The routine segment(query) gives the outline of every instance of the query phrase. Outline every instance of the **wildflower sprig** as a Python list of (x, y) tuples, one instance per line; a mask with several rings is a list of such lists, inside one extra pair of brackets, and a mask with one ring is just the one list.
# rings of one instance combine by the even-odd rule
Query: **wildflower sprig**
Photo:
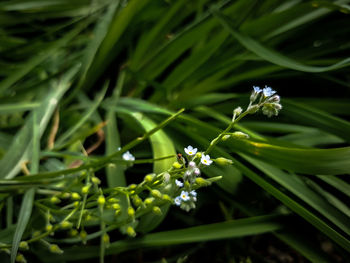
[[(54, 190), (46, 192), (47, 196), (41, 200), (37, 200), (35, 204), (45, 217), (46, 223), (43, 228), (35, 232), (32, 238), (23, 241), (27, 248), (33, 242), (44, 240), (49, 236), (55, 236), (56, 232), (66, 230), (67, 234), (71, 233), (73, 239), (84, 243), (89, 239), (99, 236), (101, 244), (101, 258), (104, 254), (104, 250), (110, 243), (109, 231), (119, 228), (121, 232), (132, 237), (137, 236), (137, 226), (139, 218), (146, 214), (151, 213), (155, 215), (162, 215), (161, 207), (166, 204), (172, 204), (186, 211), (194, 210), (199, 195), (197, 190), (210, 185), (214, 182), (221, 179), (221, 176), (206, 179), (201, 176), (209, 165), (231, 165), (233, 161), (216, 155), (213, 159), (210, 153), (219, 142), (230, 138), (243, 139), (249, 139), (248, 135), (238, 131), (230, 132), (235, 124), (248, 114), (256, 113), (261, 109), (262, 113), (270, 117), (277, 114), (282, 107), (280, 103), (280, 98), (273, 89), (267, 86), (263, 89), (254, 86), (248, 107), (244, 110), (240, 107), (236, 107), (233, 111), (232, 120), (228, 127), (212, 140), (208, 148), (204, 150), (189, 145), (183, 149), (183, 156), (178, 154), (177, 159), (167, 170), (157, 174), (146, 174), (144, 178), (140, 183), (122, 187), (121, 186), (108, 189), (101, 188), (101, 181), (94, 173), (93, 165), (99, 164), (99, 167), (104, 167), (112, 161), (121, 156), (123, 166), (151, 162), (168, 158), (169, 156), (156, 159), (142, 160), (137, 160), (130, 149), (145, 140), (180, 114), (182, 110), (169, 118), (154, 129), (124, 146), (108, 157), (83, 165), (84, 171), (80, 168), (73, 171), (80, 172), (75, 178), (71, 186), (58, 186)], [(99, 221), (100, 232), (89, 235), (89, 223), (94, 220)], [(54, 244), (47, 243), (52, 253), (61, 253), (61, 249)], [(12, 245), (6, 244), (2, 248), (8, 248)]]

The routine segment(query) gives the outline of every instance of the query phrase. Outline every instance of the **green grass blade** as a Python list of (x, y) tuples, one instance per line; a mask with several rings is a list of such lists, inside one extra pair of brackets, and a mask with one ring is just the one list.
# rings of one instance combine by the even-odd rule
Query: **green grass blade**
[[(11, 262), (13, 263), (15, 262), (17, 253), (22, 236), (26, 228), (30, 218), (32, 211), (35, 193), (35, 189), (33, 187), (24, 194), (18, 218), (16, 229), (13, 238), (12, 242), (11, 257)], [(30, 171), (31, 175), (37, 173), (39, 169), (39, 163), (40, 141), (40, 124), (38, 121), (38, 115), (37, 110), (34, 110), (33, 115), (32, 121), (33, 125), (33, 130), (32, 155)]]
[(238, 41), (247, 49), (265, 60), (277, 65), (287, 68), (301, 71), (305, 72), (316, 73), (324, 72), (338, 69), (344, 67), (350, 66), (350, 57), (332, 65), (324, 67), (309, 66), (292, 59), (264, 46), (250, 37), (241, 33), (234, 29), (229, 19), (225, 16), (224, 16), (219, 10), (212, 11), (218, 19), (227, 30), (231, 33), (234, 38)]
[[(0, 165), (2, 168), (0, 171), (0, 180), (5, 178), (9, 179), (14, 177), (20, 170), (21, 163), (29, 158), (30, 154), (29, 149), (32, 142), (32, 134), (31, 130), (27, 126), (33, 121), (31, 116), (23, 127), (15, 136), (13, 140), (9, 149), (4, 156), (0, 161)], [(78, 67), (74, 67), (74, 68), (67, 72), (59, 83), (54, 83), (54, 85), (58, 85), (54, 88), (51, 88), (47, 93), (45, 98), (42, 98), (42, 102), (39, 108), (37, 109), (38, 113), (38, 118), (40, 125), (40, 134), (42, 135), (53, 113), (56, 108), (57, 104), (63, 95), (69, 88), (72, 80), (78, 70)]]

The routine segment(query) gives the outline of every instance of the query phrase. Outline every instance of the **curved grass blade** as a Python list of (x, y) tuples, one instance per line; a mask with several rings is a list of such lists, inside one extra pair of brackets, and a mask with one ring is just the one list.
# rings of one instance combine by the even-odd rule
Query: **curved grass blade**
[[(153, 247), (191, 243), (232, 238), (236, 238), (267, 233), (282, 229), (284, 226), (283, 222), (284, 216), (276, 215), (267, 215), (229, 221), (175, 230), (156, 233), (148, 234), (141, 238), (119, 241), (112, 243), (108, 249), (106, 249), (106, 255), (115, 254), (134, 249), (140, 248)], [(78, 259), (77, 255), (80, 255), (79, 259), (84, 259), (97, 257), (99, 253), (99, 249), (96, 245), (95, 247), (79, 247), (67, 249), (60, 259), (73, 260)]]
[[(9, 149), (4, 156), (0, 161), (0, 165), (2, 168), (0, 171), (0, 179), (9, 179), (15, 177), (20, 170), (21, 163), (26, 160), (27, 160), (30, 155), (29, 150), (32, 143), (32, 134), (31, 129), (26, 128), (27, 124), (32, 122), (32, 117), (29, 117), (25, 125), (16, 135), (13, 140)], [(58, 102), (66, 91), (68, 90), (71, 84), (72, 79), (78, 71), (78, 67), (75, 67), (66, 73), (56, 87), (47, 92), (47, 94), (39, 108), (37, 108), (38, 116), (40, 135), (42, 135), (49, 121), (51, 116), (56, 108)]]
[[(26, 228), (30, 218), (32, 211), (35, 193), (35, 188), (32, 188), (24, 194), (21, 206), (15, 231), (12, 242), (11, 257), (11, 263), (15, 263), (17, 253), (22, 236)], [(37, 173), (39, 169), (40, 137), (41, 137), (40, 132), (40, 124), (38, 118), (38, 110), (34, 110), (33, 114), (32, 123), (33, 128), (32, 129), (33, 138), (32, 141), (32, 152), (31, 156), (32, 156), (31, 162), (30, 173), (33, 174)]]
[[(159, 158), (165, 156), (176, 156), (176, 151), (172, 141), (166, 134), (164, 131), (160, 130), (149, 137), (152, 148), (153, 154), (153, 159)], [(162, 212), (162, 216), (151, 214), (151, 213), (143, 216), (140, 220), (137, 229), (142, 232), (149, 232), (160, 224), (164, 219), (166, 215), (170, 205), (168, 204), (161, 207)], [(147, 133), (148, 132), (158, 126), (157, 124), (147, 117), (140, 113), (133, 113), (132, 115), (139, 123), (144, 129)], [(167, 170), (171, 167), (172, 163), (175, 161), (175, 157), (170, 159), (166, 159), (162, 161), (155, 162), (153, 166), (153, 172), (157, 174)]]
[(230, 20), (218, 10), (213, 10), (214, 15), (231, 34), (238, 41), (247, 49), (265, 60), (277, 65), (288, 68), (300, 71), (313, 73), (317, 73), (330, 71), (349, 66), (350, 64), (350, 57), (332, 65), (324, 67), (319, 67), (306, 65), (298, 61), (294, 60), (275, 51), (264, 46), (250, 37), (241, 33), (234, 29), (232, 25)]

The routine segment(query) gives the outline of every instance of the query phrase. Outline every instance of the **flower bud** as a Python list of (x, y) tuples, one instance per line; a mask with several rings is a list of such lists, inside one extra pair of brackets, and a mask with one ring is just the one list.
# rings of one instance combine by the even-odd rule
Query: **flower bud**
[(236, 139), (248, 139), (249, 137), (249, 135), (245, 133), (239, 131), (235, 131), (237, 132), (232, 133), (232, 137)]
[(53, 226), (51, 224), (47, 224), (45, 228), (45, 229), (47, 232), (51, 232), (53, 230)]
[(155, 189), (151, 191), (151, 195), (156, 198), (161, 198), (162, 196), (161, 192), (158, 190)]
[(51, 244), (49, 248), (50, 252), (57, 254), (62, 254), (63, 252), (64, 251), (60, 249), (58, 245), (54, 244)]
[(105, 197), (102, 195), (100, 195), (97, 200), (98, 205), (102, 207), (104, 206), (105, 202)]
[(148, 197), (150, 198), (146, 198), (144, 202), (146, 206), (147, 205), (151, 205), (149, 204), (153, 203), (154, 199), (155, 200), (153, 197)]
[(196, 178), (195, 182), (200, 186), (209, 186), (211, 183), (212, 182), (208, 181), (201, 177), (197, 177), (199, 178)]
[(78, 231), (76, 229), (72, 229), (69, 231), (69, 235), (72, 237), (74, 237), (78, 235)]
[(163, 200), (172, 202), (172, 198), (168, 195), (166, 194), (165, 193), (162, 197)]
[(114, 203), (113, 205), (112, 203), (112, 208), (115, 210), (120, 210), (121, 208), (119, 204), (118, 203)]
[(102, 181), (98, 178), (94, 176), (94, 177), (91, 178), (91, 180), (95, 185), (99, 185), (101, 182)]
[(145, 176), (144, 181), (146, 181), (148, 183), (152, 182), (155, 176), (155, 174), (149, 174)]
[(221, 157), (214, 159), (215, 162), (220, 165), (223, 166), (231, 165), (233, 162), (232, 160), (224, 158), (225, 157)]
[(174, 167), (172, 168), (179, 169), (183, 166), (178, 162), (174, 162), (172, 166)]
[(133, 200), (133, 204), (137, 207), (141, 205), (142, 204), (142, 200), (139, 196), (135, 195), (137, 196), (134, 196), (132, 202)]
[(196, 163), (192, 161), (190, 161), (188, 165), (190, 168), (195, 168), (196, 167)]
[(76, 201), (73, 203), (74, 207), (79, 207), (80, 206), (80, 202), (78, 201)]
[(234, 109), (233, 114), (234, 115), (238, 116), (239, 115), (241, 114), (243, 110), (242, 109), (241, 107), (238, 107)]
[(81, 191), (82, 193), (83, 194), (88, 194), (89, 190), (91, 186), (89, 183), (88, 185), (85, 185), (84, 188), (83, 186)]
[(162, 211), (161, 210), (158, 206), (154, 206), (152, 210), (153, 210), (153, 212), (157, 215), (162, 215)]
[(231, 136), (232, 135), (224, 135), (221, 140), (224, 141), (228, 140)]
[(58, 197), (54, 196), (53, 196), (50, 198), (50, 202), (54, 204), (62, 202), (61, 201)]
[(136, 233), (134, 229), (132, 228), (134, 227), (128, 226), (126, 230), (126, 233), (131, 237), (135, 237), (136, 235)]
[(26, 263), (27, 262), (23, 254), (18, 253), (15, 259), (16, 262), (21, 263)]
[(195, 168), (194, 170), (194, 174), (197, 176), (199, 176), (201, 173), (199, 168)]
[(71, 222), (67, 221), (63, 221), (60, 223), (60, 227), (63, 229), (67, 229), (72, 227), (73, 225)]
[(199, 152), (197, 153), (196, 153), (195, 157), (200, 158), (201, 158), (202, 154), (203, 153)]
[(115, 198), (112, 198), (108, 199), (108, 202), (111, 203), (118, 203), (119, 201), (119, 200)]
[(71, 195), (71, 198), (74, 200), (80, 200), (80, 198), (81, 198), (79, 194), (75, 192), (74, 191)]
[(135, 211), (133, 207), (128, 207), (128, 208), (127, 212), (130, 217), (134, 217), (135, 215)]
[(67, 192), (63, 192), (65, 193), (62, 193), (60, 197), (63, 199), (67, 199), (71, 197), (71, 194)]
[(135, 184), (131, 184), (127, 187), (131, 190), (133, 190), (137, 188), (137, 185)]
[(106, 233), (105, 233), (102, 238), (102, 240), (106, 247), (109, 247), (110, 243), (110, 238), (108, 234)]
[(25, 241), (21, 241), (19, 245), (19, 248), (23, 250), (29, 250), (29, 246), (27, 242)]
[(82, 230), (79, 235), (82, 240), (85, 241), (87, 237), (87, 232), (84, 230)]

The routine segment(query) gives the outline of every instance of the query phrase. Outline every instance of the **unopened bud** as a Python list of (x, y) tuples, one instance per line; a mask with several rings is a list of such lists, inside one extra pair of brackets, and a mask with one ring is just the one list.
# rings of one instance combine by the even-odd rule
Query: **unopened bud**
[(211, 183), (210, 182), (206, 180), (201, 177), (197, 177), (199, 178), (196, 178), (195, 182), (200, 186), (209, 186)]
[(115, 210), (119, 210), (121, 208), (119, 204), (118, 203), (114, 203), (113, 205), (112, 203), (112, 208)]
[(51, 232), (53, 230), (53, 226), (51, 224), (47, 224), (45, 228), (45, 229), (47, 232)]
[(233, 162), (232, 160), (224, 158), (225, 157), (221, 157), (214, 159), (215, 162), (220, 165), (223, 166), (231, 165)]
[(63, 199), (67, 199), (71, 197), (71, 194), (67, 192), (65, 192), (61, 194), (61, 198)]
[(237, 132), (232, 133), (232, 137), (236, 139), (248, 139), (249, 137), (249, 135), (245, 133), (239, 131), (235, 131)]
[(149, 204), (153, 203), (154, 200), (156, 200), (152, 197), (148, 197), (150, 198), (146, 198), (144, 202), (146, 205), (151, 205)]
[(64, 221), (60, 223), (60, 227), (63, 229), (67, 229), (72, 227), (74, 225), (70, 222), (68, 221)]
[(69, 231), (69, 235), (72, 237), (74, 237), (78, 235), (78, 231), (76, 229), (72, 229)]
[(151, 195), (156, 198), (161, 198), (162, 196), (161, 192), (160, 191), (155, 189), (156, 190), (152, 190), (151, 193)]
[(98, 205), (102, 207), (103, 205), (104, 207), (105, 201), (105, 197), (102, 195), (100, 195), (97, 200)]
[(50, 252), (58, 254), (62, 254), (63, 252), (64, 251), (60, 249), (58, 245), (54, 244), (51, 244), (49, 248)]
[(71, 198), (74, 200), (80, 200), (80, 198), (81, 198), (79, 194), (75, 192), (74, 191), (71, 195)]
[(157, 215), (162, 215), (162, 211), (161, 210), (158, 206), (154, 206), (152, 210), (153, 210), (153, 212)]
[(91, 186), (89, 183), (87, 186), (86, 184), (83, 188), (82, 186), (82, 192), (81, 190), (82, 194), (87, 194), (88, 193)]
[(108, 234), (106, 233), (105, 233), (102, 238), (103, 242), (106, 246), (107, 247), (109, 247), (110, 242), (110, 238)]
[(98, 185), (102, 182), (101, 181), (100, 179), (96, 177), (92, 177), (91, 181), (96, 185)]
[(174, 162), (172, 166), (174, 167), (172, 168), (179, 169), (183, 166), (178, 162)]
[(202, 154), (203, 153), (199, 152), (197, 153), (196, 153), (195, 157), (200, 158), (201, 158)]
[(144, 181), (146, 181), (148, 183), (152, 182), (155, 176), (155, 174), (149, 174), (145, 176)]
[(115, 198), (112, 198), (108, 199), (108, 202), (111, 203), (118, 203), (119, 201), (119, 200)]
[(141, 205), (142, 204), (142, 200), (139, 196), (135, 195), (137, 196), (134, 196), (133, 200), (132, 200), (134, 205), (137, 207)]
[(133, 190), (137, 188), (137, 185), (135, 184), (131, 184), (127, 187), (131, 190)]
[(29, 250), (29, 246), (27, 242), (25, 241), (21, 241), (19, 245), (19, 248), (23, 250)]
[(134, 237), (136, 236), (136, 233), (134, 229), (130, 226), (128, 226), (126, 230), (126, 232), (129, 236)]
[(169, 195), (165, 194), (162, 196), (162, 199), (168, 201), (172, 202), (172, 199)]
[(79, 235), (82, 240), (85, 241), (87, 237), (87, 232), (84, 230), (82, 230)]
[(53, 196), (50, 198), (50, 202), (54, 204), (62, 202), (61, 201), (58, 197), (54, 196)]
[(128, 208), (127, 212), (130, 217), (134, 217), (135, 215), (135, 211), (133, 207), (128, 207)]
[(233, 114), (234, 115), (238, 116), (239, 115), (241, 114), (243, 110), (242, 109), (241, 107), (238, 107), (234, 109)]
[(27, 262), (23, 254), (18, 253), (15, 259), (17, 261), (15, 262), (22, 263), (26, 263)]
[(231, 136), (232, 135), (225, 135), (222, 137), (222, 141), (224, 141), (228, 140)]

